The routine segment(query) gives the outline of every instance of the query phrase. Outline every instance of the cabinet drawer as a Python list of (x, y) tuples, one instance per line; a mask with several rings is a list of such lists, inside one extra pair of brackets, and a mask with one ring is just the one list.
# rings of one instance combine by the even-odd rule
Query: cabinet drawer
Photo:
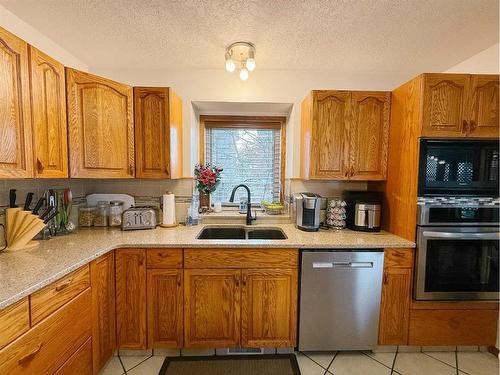
[(394, 267), (409, 268), (413, 268), (413, 255), (414, 249), (384, 249), (384, 267)]
[(266, 249), (262, 250), (258, 249), (184, 249), (184, 268), (201, 268), (205, 269), (210, 268), (298, 268), (298, 249)]
[(29, 309), (28, 296), (22, 300), (0, 311), (0, 349), (2, 348), (18, 337), (29, 329)]
[(31, 303), (31, 319), (32, 325), (35, 325), (90, 286), (89, 266), (87, 265), (69, 274), (57, 281), (32, 294), (30, 297)]
[(54, 375), (92, 375), (92, 340), (90, 337), (55, 373)]
[(182, 249), (147, 249), (147, 268), (182, 268), (183, 264), (183, 256)]
[(91, 295), (90, 290), (86, 290), (63, 307), (0, 351), (0, 374), (52, 374), (66, 362), (91, 336)]

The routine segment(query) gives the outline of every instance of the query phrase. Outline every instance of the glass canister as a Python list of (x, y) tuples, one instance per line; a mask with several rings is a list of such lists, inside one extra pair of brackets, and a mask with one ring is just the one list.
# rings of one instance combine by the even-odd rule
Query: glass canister
[(108, 202), (104, 201), (98, 201), (94, 217), (94, 226), (101, 227), (109, 226), (108, 225), (108, 220), (109, 210), (110, 206)]
[(122, 222), (123, 204), (125, 203), (122, 201), (116, 200), (110, 202), (109, 213), (109, 226), (113, 227), (117, 226), (121, 226)]
[(86, 207), (80, 207), (79, 210), (78, 219), (78, 223), (80, 227), (90, 227), (93, 225), (96, 208), (95, 206), (88, 206), (90, 207), (84, 206)]

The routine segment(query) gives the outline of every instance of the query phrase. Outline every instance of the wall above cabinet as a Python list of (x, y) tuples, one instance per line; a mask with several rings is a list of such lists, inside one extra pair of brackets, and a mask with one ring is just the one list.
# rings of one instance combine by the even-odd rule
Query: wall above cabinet
[(301, 126), (302, 149), (301, 154), (301, 179), (346, 180), (384, 180), (386, 176), (390, 105), (390, 92), (366, 92), (350, 91), (314, 90), (302, 101)]

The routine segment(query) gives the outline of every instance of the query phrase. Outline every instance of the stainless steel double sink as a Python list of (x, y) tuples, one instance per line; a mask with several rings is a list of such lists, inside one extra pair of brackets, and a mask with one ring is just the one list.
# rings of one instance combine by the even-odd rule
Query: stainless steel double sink
[(206, 226), (201, 231), (196, 238), (199, 239), (222, 240), (283, 240), (288, 238), (280, 228), (255, 228), (240, 226), (226, 226), (222, 227), (218, 226)]

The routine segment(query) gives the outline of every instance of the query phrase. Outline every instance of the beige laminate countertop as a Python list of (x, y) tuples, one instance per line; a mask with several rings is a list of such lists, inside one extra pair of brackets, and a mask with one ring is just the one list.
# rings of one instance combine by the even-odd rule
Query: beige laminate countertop
[(372, 233), (354, 232), (346, 229), (341, 231), (329, 230), (321, 230), (317, 232), (304, 232), (299, 230), (292, 224), (274, 224), (270, 225), (255, 225), (251, 227), (280, 227), (288, 237), (286, 240), (197, 240), (196, 236), (202, 229), (203, 225), (188, 227), (180, 226), (176, 228), (159, 228), (152, 230), (122, 232), (118, 229), (99, 229), (95, 228), (81, 229), (75, 234), (53, 238), (46, 241), (40, 241), (40, 245), (34, 249), (0, 253), (0, 309), (4, 308), (102, 255), (117, 248), (129, 247), (204, 248), (212, 247), (223, 248), (253, 248), (327, 248), (331, 249), (352, 248), (415, 248), (414, 243), (386, 232)]

